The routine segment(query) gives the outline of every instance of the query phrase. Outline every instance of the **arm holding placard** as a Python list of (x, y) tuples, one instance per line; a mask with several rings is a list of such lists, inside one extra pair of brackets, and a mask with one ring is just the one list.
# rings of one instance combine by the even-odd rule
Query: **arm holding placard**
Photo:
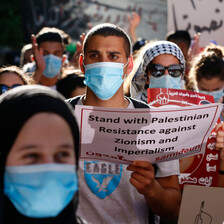
[(216, 150), (220, 151), (220, 163), (219, 172), (218, 183), (218, 187), (224, 187), (224, 123), (220, 123), (215, 127), (215, 131), (217, 131), (216, 142)]
[(130, 183), (136, 188), (139, 193), (144, 195), (146, 201), (150, 209), (156, 214), (162, 217), (167, 218), (173, 218), (178, 216), (180, 206), (181, 198), (181, 193), (178, 180), (178, 177), (174, 175), (160, 178), (155, 178), (155, 174), (154, 170), (153, 165), (148, 162), (144, 161), (135, 161), (130, 165), (129, 165), (127, 169), (134, 172), (131, 175)]

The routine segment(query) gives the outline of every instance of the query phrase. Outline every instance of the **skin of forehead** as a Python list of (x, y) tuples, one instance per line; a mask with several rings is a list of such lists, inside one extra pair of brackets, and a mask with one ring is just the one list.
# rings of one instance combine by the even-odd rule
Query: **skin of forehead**
[(0, 77), (0, 84), (4, 84), (10, 87), (11, 86), (17, 84), (24, 85), (24, 83), (22, 79), (16, 74), (12, 72), (5, 72), (1, 74)]
[[(100, 35), (96, 35), (92, 37), (87, 41), (85, 50), (84, 55), (86, 54), (91, 50), (95, 48), (93, 47), (96, 47), (95, 43), (98, 42), (98, 39), (102, 39), (101, 40), (105, 39), (106, 41), (109, 40), (113, 42), (113, 40), (120, 40), (117, 42), (122, 43), (120, 42), (124, 43), (122, 45), (123, 45), (121, 49), (126, 53), (125, 50), (125, 43), (123, 38), (118, 36), (105, 36), (105, 37)], [(113, 51), (117, 51), (118, 49), (117, 45), (118, 46), (120, 47), (121, 45), (113, 44), (114, 45), (110, 45), (110, 47), (112, 50)], [(102, 49), (104, 48), (103, 46)]]
[[(46, 163), (46, 161), (51, 161), (50, 163), (54, 162), (53, 154), (58, 152), (58, 148), (65, 144), (68, 144), (74, 147), (73, 137), (71, 132), (69, 126), (62, 117), (54, 113), (41, 112), (34, 115), (28, 119), (20, 130), (10, 151), (8, 155), (6, 165), (19, 165), (26, 164), (26, 159), (20, 156), (25, 153), (29, 153), (30, 148), (26, 149), (27, 146), (31, 147), (31, 154), (34, 149), (34, 152), (41, 156), (42, 161), (39, 163)], [(69, 158), (69, 161), (72, 161), (72, 164), (75, 164), (75, 153), (73, 149), (71, 152), (72, 157)], [(30, 136), (27, 140), (26, 136)], [(68, 134), (62, 134), (66, 132)], [(46, 148), (49, 149), (46, 152)], [(46, 136), (47, 132), (49, 134)], [(25, 147), (25, 149), (22, 148)]]
[(47, 51), (51, 54), (53, 54), (55, 52), (60, 52), (62, 56), (63, 52), (63, 47), (61, 43), (60, 42), (56, 42), (46, 41), (47, 42), (43, 42), (38, 45), (38, 47), (44, 49), (42, 50)]
[(219, 77), (215, 77), (211, 79), (209, 79), (209, 80), (205, 78), (201, 78), (199, 82), (198, 80), (198, 88), (201, 89), (208, 91), (214, 91), (220, 89), (222, 89), (224, 86), (224, 81), (222, 81)]

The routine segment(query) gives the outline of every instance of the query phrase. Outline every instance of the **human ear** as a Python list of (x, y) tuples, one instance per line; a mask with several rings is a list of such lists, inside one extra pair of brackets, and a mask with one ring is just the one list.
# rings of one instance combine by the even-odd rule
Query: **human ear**
[(85, 73), (85, 71), (83, 63), (84, 59), (84, 55), (82, 54), (80, 54), (79, 61), (79, 65), (82, 72)]
[(128, 61), (128, 67), (126, 73), (127, 74), (131, 73), (132, 70), (134, 65), (133, 62), (133, 57), (131, 56), (129, 56)]
[(31, 57), (30, 58), (32, 62), (35, 62), (35, 59), (33, 54), (29, 56)]
[(67, 59), (68, 58), (66, 54), (63, 54), (62, 59), (62, 63), (64, 63)]

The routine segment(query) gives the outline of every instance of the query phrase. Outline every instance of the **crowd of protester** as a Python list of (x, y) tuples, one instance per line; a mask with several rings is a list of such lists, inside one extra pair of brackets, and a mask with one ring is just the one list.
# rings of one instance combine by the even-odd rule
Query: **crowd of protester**
[[(136, 29), (141, 20), (138, 14), (134, 13), (128, 18), (129, 24), (129, 35), (120, 28), (112, 24), (100, 24), (92, 28), (85, 34), (80, 34), (80, 41), (71, 55), (68, 51), (72, 41), (68, 34), (56, 27), (44, 27), (38, 33), (31, 36), (31, 42), (21, 49), (20, 62), (20, 67), (6, 64), (0, 68), (0, 99), (1, 139), (2, 145), (0, 149), (1, 184), (0, 203), (0, 223), (36, 223), (40, 224), (45, 223), (63, 224), (70, 223), (133, 223), (137, 224), (168, 223), (177, 223), (181, 201), (181, 191), (178, 180), (180, 172), (179, 159), (156, 164), (152, 164), (147, 161), (135, 161), (129, 165), (98, 161), (79, 160), (79, 131), (74, 113), (75, 105), (81, 105), (127, 109), (142, 108), (150, 108), (147, 102), (147, 88), (168, 88), (182, 90), (189, 90), (213, 96), (215, 102), (223, 103), (224, 77), (224, 48), (218, 45), (208, 44), (202, 52), (195, 54), (189, 33), (183, 30), (168, 33), (164, 40), (149, 40), (136, 36)], [(105, 170), (114, 169), (118, 172), (108, 176), (114, 187), (111, 193), (106, 195), (97, 195), (86, 176), (88, 172), (94, 182), (94, 172), (93, 165)], [(220, 151), (220, 165), (219, 186), (224, 188), (224, 127), (223, 122), (216, 125), (216, 150)], [(220, 115), (221, 122), (224, 120), (224, 111)], [(118, 179), (113, 177), (117, 175), (121, 175)]]

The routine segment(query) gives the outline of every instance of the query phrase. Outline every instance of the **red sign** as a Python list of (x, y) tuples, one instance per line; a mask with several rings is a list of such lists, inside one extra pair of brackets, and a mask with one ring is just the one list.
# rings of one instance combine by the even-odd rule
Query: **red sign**
[[(216, 132), (212, 131), (210, 136), (207, 141), (205, 153), (180, 159), (180, 170), (179, 183), (183, 189), (184, 184), (188, 184), (206, 186), (217, 186), (219, 165), (219, 152), (215, 150)], [(203, 94), (191, 91), (171, 89), (161, 88), (155, 89), (148, 89), (148, 104), (152, 107), (180, 107), (194, 105), (201, 105), (206, 104), (215, 103), (213, 96)]]

